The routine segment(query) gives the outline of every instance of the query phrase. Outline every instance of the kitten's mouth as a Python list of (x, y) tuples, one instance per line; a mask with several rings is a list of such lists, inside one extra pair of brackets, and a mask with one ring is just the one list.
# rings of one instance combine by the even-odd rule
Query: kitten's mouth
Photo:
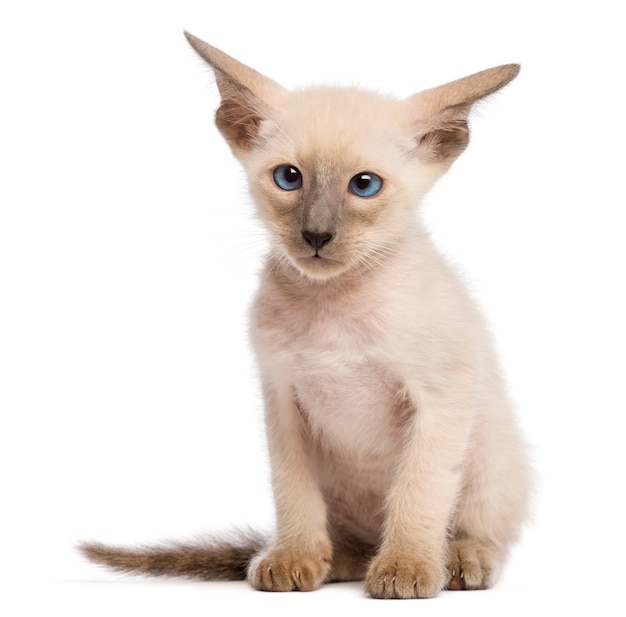
[(315, 278), (328, 278), (339, 274), (344, 268), (341, 262), (316, 253), (313, 255), (305, 256), (301, 256), (295, 259), (295, 265), (302, 273)]
[(317, 253), (311, 256), (301, 257), (297, 260), (301, 263), (308, 264), (320, 265), (327, 264), (340, 264), (337, 261), (321, 255)]

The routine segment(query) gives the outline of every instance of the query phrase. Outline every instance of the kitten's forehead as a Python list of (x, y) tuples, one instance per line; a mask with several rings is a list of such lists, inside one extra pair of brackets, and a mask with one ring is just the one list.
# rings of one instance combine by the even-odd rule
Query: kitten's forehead
[(357, 158), (370, 159), (377, 154), (383, 155), (395, 137), (401, 135), (404, 122), (403, 110), (398, 101), (369, 92), (355, 89), (326, 87), (293, 92), (276, 120), (281, 134), (298, 157), (305, 161), (314, 162), (321, 181), (332, 178), (342, 162), (350, 166), (358, 163), (347, 159)]

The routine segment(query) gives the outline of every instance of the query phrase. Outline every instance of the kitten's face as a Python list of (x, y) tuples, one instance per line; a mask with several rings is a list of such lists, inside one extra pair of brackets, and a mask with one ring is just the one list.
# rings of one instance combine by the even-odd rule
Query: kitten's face
[(416, 144), (410, 137), (402, 105), (396, 101), (361, 91), (325, 88), (289, 94), (272, 120), (265, 120), (260, 129), (260, 144), (244, 163), (259, 215), (269, 230), (273, 253), (311, 279), (325, 280), (349, 272), (361, 272), (379, 264), (407, 232), (415, 205), (441, 172), (436, 166), (421, 164), (415, 153)]
[(510, 82), (519, 73), (519, 65), (510, 64), (492, 68), (418, 93), (401, 101), (354, 89), (324, 88), (292, 92), (194, 36), (185, 33), (191, 45), (213, 68), (222, 100), (215, 117), (218, 128), (245, 169), (258, 212), (270, 232), (273, 254), (305, 277), (323, 281), (350, 272), (358, 274), (384, 264), (385, 259), (413, 229), (409, 219), (425, 192), (467, 146), (469, 135), (467, 120), (472, 104)]

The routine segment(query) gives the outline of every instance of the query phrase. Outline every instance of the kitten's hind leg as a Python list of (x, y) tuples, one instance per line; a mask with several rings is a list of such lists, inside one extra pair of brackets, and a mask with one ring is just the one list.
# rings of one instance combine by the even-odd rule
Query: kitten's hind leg
[[(518, 540), (522, 528), (529, 514), (529, 502), (532, 485), (531, 471), (528, 462), (525, 443), (506, 415), (500, 414), (502, 424), (482, 423), (482, 432), (473, 437), (474, 447), (466, 461), (466, 475), (450, 531), (447, 555), (448, 580), (447, 588), (451, 590), (484, 589), (495, 585), (513, 544)], [(491, 418), (500, 417), (494, 413)]]
[(492, 464), (475, 454), (473, 458), (473, 474), (469, 475), (462, 492), (448, 544), (447, 559), (448, 578), (447, 589), (454, 590), (487, 589), (495, 584), (507, 558), (512, 544), (516, 542), (528, 514), (528, 504), (530, 488), (530, 477), (522, 447), (514, 448), (509, 437), (510, 451), (499, 452), (497, 447), (484, 439), (480, 452), (487, 452)]

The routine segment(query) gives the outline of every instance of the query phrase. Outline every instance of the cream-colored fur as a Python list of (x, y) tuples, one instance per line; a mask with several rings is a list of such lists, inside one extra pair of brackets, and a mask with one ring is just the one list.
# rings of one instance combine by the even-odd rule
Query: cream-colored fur
[[(468, 144), (467, 118), (472, 103), (514, 79), (519, 67), (511, 65), (491, 69), (399, 101), (355, 89), (329, 88), (289, 91), (189, 34), (190, 44), (214, 69), (222, 100), (216, 123), (244, 168), (259, 217), (269, 232), (271, 246), (251, 316), (252, 337), (261, 373), (276, 512), (276, 537), (252, 558), (247, 575), (254, 588), (268, 590), (313, 589), (328, 580), (365, 579), (366, 592), (373, 597), (432, 597), (443, 589), (485, 588), (493, 583), (527, 516), (530, 474), (526, 446), (510, 408), (485, 323), (453, 270), (440, 257), (415, 213), (420, 200)], [(382, 177), (382, 190), (371, 197), (359, 197), (348, 190), (350, 179), (364, 172)], [(286, 163), (301, 171), (302, 187), (283, 191), (273, 178), (275, 168)], [(303, 232), (326, 236), (316, 247)]]

